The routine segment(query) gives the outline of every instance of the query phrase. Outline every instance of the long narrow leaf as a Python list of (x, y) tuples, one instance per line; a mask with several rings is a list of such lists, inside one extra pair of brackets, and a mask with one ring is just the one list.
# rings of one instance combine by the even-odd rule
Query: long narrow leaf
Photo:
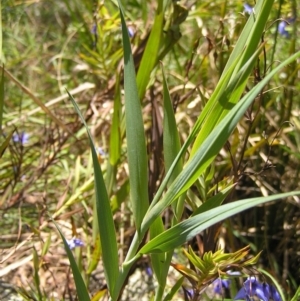
[[(259, 0), (256, 5), (254, 11), (250, 16), (224, 70), (215, 92), (209, 100), (201, 115), (206, 119), (202, 129), (198, 136), (191, 153), (191, 157), (197, 148), (198, 148), (218, 122), (224, 118), (230, 109), (229, 103), (232, 105), (238, 102), (245, 88), (248, 78), (252, 72), (256, 57), (258, 53), (257, 48), (263, 34), (267, 20), (274, 1), (272, 0)], [(225, 84), (221, 81), (226, 78), (231, 71), (232, 73), (229, 84), (223, 94), (216, 93), (219, 86)], [(232, 87), (233, 81), (236, 81), (237, 77), (239, 81), (233, 84), (237, 87)], [(233, 71), (232, 69), (232, 63), (237, 63)], [(235, 76), (242, 71), (242, 76)]]
[(121, 145), (122, 141), (121, 134), (121, 99), (120, 90), (119, 75), (116, 75), (116, 79), (117, 78), (115, 91), (114, 108), (110, 133), (110, 137), (109, 146), (110, 144), (109, 153), (109, 159), (107, 163), (107, 171), (105, 180), (108, 194), (110, 197), (115, 185), (116, 179), (117, 169), (117, 165), (119, 162), (121, 154)]
[[(4, 68), (3, 68), (1, 73), (0, 84), (0, 137), (2, 134), (2, 125), (4, 104)], [(0, 7), (1, 9), (1, 5), (0, 3)], [(1, 153), (0, 151), (0, 155), (1, 157)], [(1, 10), (0, 13), (1, 15)], [(1, 52), (1, 47), (0, 50)], [(0, 21), (1, 23), (1, 19)], [(0, 57), (1, 59), (1, 55)]]
[(173, 298), (174, 296), (180, 288), (182, 285), (184, 281), (184, 277), (182, 277), (178, 279), (175, 284), (170, 291), (165, 297), (163, 300), (164, 301), (169, 301), (174, 300)]
[(137, 78), (138, 94), (140, 99), (143, 98), (149, 81), (151, 73), (157, 62), (157, 58), (158, 56), (162, 33), (163, 27), (164, 16), (163, 5), (163, 0), (158, 0), (157, 3), (158, 7), (157, 7), (155, 19), (151, 31), (146, 47), (144, 51), (140, 66), (138, 71)]
[[(236, 68), (237, 71), (245, 64), (248, 58), (254, 53), (261, 38), (267, 21), (274, 2), (274, 0), (260, 0), (257, 1), (252, 13), (243, 29), (226, 65), (223, 71), (222, 78), (230, 67), (236, 58), (240, 58), (240, 61)], [(247, 51), (244, 50), (247, 48)]]
[(0, 62), (1, 64), (4, 63), (3, 50), (2, 51), (3, 45), (3, 40), (2, 25), (2, 9), (1, 0), (0, 3)]
[(79, 300), (82, 301), (90, 301), (89, 292), (88, 294), (87, 288), (85, 284), (79, 269), (77, 265), (71, 250), (70, 250), (69, 246), (60, 229), (54, 220), (52, 220), (60, 235), (63, 241), (68, 258), (69, 259), (73, 275)]
[[(167, 83), (162, 65), (163, 81), (164, 117), (163, 130), (163, 139), (164, 159), (166, 172), (168, 171), (181, 148), (176, 122)], [(172, 251), (164, 254), (151, 254), (151, 260), (154, 272), (158, 281), (158, 288), (155, 295), (155, 300), (161, 300), (164, 294), (167, 277), (173, 253)], [(150, 228), (150, 238), (153, 238), (163, 232), (164, 228), (162, 218), (158, 217)], [(175, 216), (173, 219), (174, 223), (180, 219), (183, 209), (184, 198), (179, 198), (179, 200), (174, 204), (173, 209)], [(170, 183), (176, 178), (183, 168), (182, 164), (182, 160), (179, 160), (170, 179)]]
[[(1, 145), (0, 143), (0, 158), (2, 157), (11, 140), (14, 131), (11, 131), (5, 139)], [(0, 132), (1, 134), (1, 130)]]
[(299, 286), (295, 294), (290, 301), (298, 301), (300, 297), (300, 286)]
[(148, 196), (148, 185), (147, 162), (147, 156), (145, 139), (144, 126), (142, 116), (141, 106), (138, 94), (134, 64), (133, 60), (128, 32), (126, 25), (122, 8), (120, 2), (119, 3), (120, 12), (122, 27), (123, 44), (124, 54), (124, 79), (125, 101), (126, 134), (128, 155), (128, 160), (130, 179), (130, 193), (134, 219), (136, 224), (138, 230), (149, 205)]
[(234, 186), (235, 185), (230, 185), (230, 186), (225, 188), (225, 189), (209, 199), (202, 205), (195, 210), (192, 215), (193, 216), (197, 215), (212, 209), (217, 207), (221, 205), (225, 199), (229, 194)]
[[(204, 121), (203, 122), (201, 130), (197, 136), (196, 140), (193, 146), (191, 153), (191, 157), (213, 129), (228, 113), (232, 109), (233, 105), (237, 103), (241, 96), (243, 92), (248, 79), (253, 69), (254, 64), (256, 60), (261, 49), (259, 48), (249, 59), (236, 74), (237, 75), (233, 76), (232, 75), (235, 69), (231, 67), (228, 71), (227, 74), (220, 82), (223, 86), (217, 90), (218, 92), (214, 92), (202, 113), (201, 114), (199, 119)], [(226, 83), (225, 78), (229, 81)]]
[[(128, 252), (119, 278), (116, 287), (114, 294), (118, 296), (124, 282), (132, 264), (136, 258), (136, 253), (138, 249), (139, 243), (138, 237), (145, 234), (156, 218), (180, 195), (190, 187), (195, 180), (207, 167), (212, 161), (220, 150), (237, 124), (240, 119), (256, 96), (268, 81), (282, 68), (299, 57), (300, 57), (300, 52), (298, 52), (282, 63), (274, 69), (238, 103), (235, 106), (216, 128), (215, 128), (207, 139), (196, 152), (194, 157), (188, 162), (186, 166), (170, 187), (162, 199), (150, 207), (144, 219), (139, 232), (134, 237)], [(176, 159), (177, 161), (180, 157), (185, 147), (187, 147), (185, 143)], [(159, 190), (156, 194), (161, 195), (162, 191)], [(175, 161), (172, 166), (176, 165)]]
[(83, 117), (77, 104), (71, 95), (69, 93), (69, 96), (75, 109), (77, 113), (80, 117), (87, 131), (91, 149), (93, 161), (94, 171), (94, 176), (96, 196), (97, 215), (99, 228), (102, 251), (102, 256), (105, 274), (108, 287), (110, 292), (112, 293), (119, 272), (118, 259), (118, 253), (116, 236), (113, 218), (111, 209), (101, 169), (99, 164), (97, 155), (89, 129)]
[[(201, 114), (197, 121), (192, 129), (190, 134), (183, 145), (178, 154), (174, 160), (160, 186), (151, 204), (150, 205), (149, 210), (151, 210), (157, 203), (160, 199), (171, 178), (176, 166), (181, 159), (181, 158), (185, 153), (190, 145), (194, 140), (203, 122), (203, 119), (201, 118), (202, 114)], [(223, 81), (229, 80), (230, 76), (230, 74), (228, 74), (228, 79), (223, 79)], [(234, 69), (235, 65), (232, 65), (232, 70)]]
[[(154, 254), (152, 255), (151, 256), (151, 261), (154, 273), (158, 281), (159, 288), (160, 287), (164, 287), (165, 285), (166, 277), (166, 267), (164, 263), (165, 263), (167, 258), (165, 254)], [(165, 228), (161, 217), (158, 217), (151, 226), (150, 229), (150, 238), (153, 238), (159, 235), (164, 232)]]
[(141, 254), (166, 252), (178, 247), (191, 239), (202, 231), (215, 224), (216, 223), (243, 211), (253, 207), (259, 205), (272, 201), (289, 197), (300, 194), (300, 191), (286, 193), (265, 197), (261, 197), (238, 201), (224, 205), (218, 207), (195, 216), (178, 224), (172, 228), (169, 229), (146, 244), (139, 252)]
[(109, 161), (112, 166), (116, 165), (120, 158), (121, 148), (121, 140), (120, 125), (121, 121), (120, 119), (121, 113), (120, 115), (121, 107), (120, 86), (119, 81), (119, 77), (117, 74), (117, 79), (115, 92), (114, 107), (111, 130), (110, 135), (110, 146), (109, 157)]
[(187, 164), (181, 173), (172, 184), (162, 200), (153, 206), (146, 215), (142, 225), (142, 231), (146, 231), (154, 219), (161, 214), (166, 207), (168, 206), (191, 186), (200, 175), (210, 164), (221, 149), (236, 126), (240, 119), (256, 96), (264, 86), (281, 68), (300, 57), (300, 52), (298, 52), (275, 68), (256, 86), (247, 94), (243, 98), (216, 127), (210, 134), (200, 147), (199, 147), (194, 156)]
[[(164, 110), (163, 137), (164, 155), (165, 166), (166, 172), (170, 169), (172, 165), (181, 148), (180, 140), (175, 117), (172, 105), (168, 87), (164, 71), (162, 66), (163, 80), (163, 88)], [(183, 211), (184, 199), (179, 199), (174, 205), (173, 210), (176, 217), (179, 221)], [(180, 159), (175, 167), (169, 182), (172, 182), (179, 174), (182, 171), (183, 167), (182, 159)]]

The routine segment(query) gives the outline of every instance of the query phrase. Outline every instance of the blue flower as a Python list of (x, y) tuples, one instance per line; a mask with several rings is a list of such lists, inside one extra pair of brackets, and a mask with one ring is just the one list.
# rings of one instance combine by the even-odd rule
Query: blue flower
[(295, 18), (290, 18), (287, 20), (282, 20), (278, 25), (278, 33), (286, 38), (289, 38), (290, 37), (290, 33), (289, 32), (286, 28), (289, 24), (294, 22), (295, 20)]
[(279, 293), (276, 288), (272, 285), (270, 285), (266, 283), (265, 283), (262, 285), (266, 288), (264, 288), (268, 293), (268, 297), (274, 300), (275, 301), (282, 301), (281, 297)]
[[(127, 29), (129, 37), (130, 38), (134, 37), (135, 33), (134, 28), (130, 26), (128, 26)], [(121, 27), (120, 27), (121, 29), (123, 28)]]
[(91, 32), (92, 34), (98, 36), (98, 32), (97, 25), (95, 22), (92, 27)]
[(133, 28), (132, 27), (128, 27), (128, 33), (130, 38), (134, 37), (135, 33)]
[(102, 157), (107, 157), (108, 154), (104, 151), (102, 147), (98, 147), (97, 146), (96, 151), (98, 154), (99, 155), (104, 156)]
[(229, 289), (230, 284), (230, 280), (228, 279), (223, 279), (219, 278), (217, 279), (212, 283), (213, 285), (213, 289), (216, 294), (220, 294), (220, 296), (223, 292), (223, 288)]
[(183, 287), (184, 293), (186, 298), (184, 299), (193, 300), (195, 296), (195, 293), (193, 289), (187, 289)]
[(21, 133), (14, 133), (12, 137), (13, 141), (17, 143), (21, 143), (23, 145), (29, 142), (29, 134), (25, 133), (27, 132), (23, 132)]
[(246, 13), (250, 15), (252, 12), (253, 14), (253, 7), (246, 3), (244, 5), (243, 3), (244, 9), (244, 13)]
[(257, 296), (260, 300), (265, 301), (273, 300), (274, 301), (282, 301), (282, 300), (278, 292), (274, 286), (266, 283), (261, 284), (255, 277), (249, 277), (245, 282), (243, 287), (237, 294), (234, 299), (234, 300), (245, 299), (248, 301), (252, 301), (250, 297)]
[(286, 27), (287, 23), (285, 21), (281, 21), (278, 25), (278, 30), (279, 34), (280, 34), (285, 37), (287, 38), (289, 37), (289, 33), (286, 29)]
[(152, 277), (153, 276), (153, 272), (150, 266), (147, 266), (146, 269), (146, 274), (150, 277)]
[(80, 247), (84, 246), (84, 243), (78, 238), (74, 237), (71, 240), (67, 240), (68, 245), (71, 250), (75, 248), (76, 247)]

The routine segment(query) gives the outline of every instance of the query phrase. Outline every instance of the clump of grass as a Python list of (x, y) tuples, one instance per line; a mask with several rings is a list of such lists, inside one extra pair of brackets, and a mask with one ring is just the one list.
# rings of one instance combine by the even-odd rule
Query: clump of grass
[[(259, 1), (250, 15), (243, 13), (243, 7), (230, 2), (222, 6), (206, 3), (191, 6), (175, 3), (164, 6), (162, 0), (154, 8), (142, 2), (119, 11), (115, 4), (95, 1), (93, 7), (89, 1), (67, 1), (57, 4), (57, 13), (49, 13), (49, 2), (12, 8), (19, 20), (4, 14), (4, 22), (13, 24), (4, 39), (9, 41), (4, 48), (6, 74), (2, 98), (1, 181), (1, 206), (8, 225), (14, 225), (15, 236), (5, 236), (4, 260), (8, 266), (26, 255), (32, 262), (32, 285), (20, 291), (24, 299), (49, 300), (53, 298), (73, 298), (75, 291), (68, 270), (60, 266), (61, 272), (54, 276), (52, 261), (59, 239), (52, 221), (57, 225), (70, 261), (79, 301), (109, 297), (113, 300), (120, 298), (129, 278), (145, 260), (152, 269), (157, 282), (153, 300), (168, 300), (184, 295), (187, 300), (205, 298), (204, 289), (228, 271), (219, 270), (211, 276), (202, 265), (198, 270), (206, 276), (196, 285), (192, 280), (193, 295), (186, 293), (186, 283), (177, 275), (173, 289), (167, 286), (170, 265), (174, 266), (189, 280), (196, 277), (190, 268), (177, 266), (172, 258), (174, 250), (197, 241), (197, 247), (181, 255), (181, 260), (186, 263), (186, 257), (216, 268), (215, 264), (205, 260), (208, 255), (221, 256), (216, 248), (217, 238), (224, 242), (226, 260), (230, 261), (248, 243), (254, 253), (264, 250), (260, 264), (254, 259), (255, 269), (242, 270), (242, 276), (270, 272), (267, 278), (260, 274), (264, 283), (289, 279), (291, 292), (296, 289), (295, 277), (286, 261), (277, 262), (287, 249), (290, 239), (281, 237), (282, 224), (297, 217), (294, 211), (298, 183), (288, 183), (288, 187), (281, 187), (287, 177), (295, 173), (294, 164), (298, 164), (297, 149), (297, 134), (287, 122), (295, 116), (294, 89), (296, 85), (296, 50), (278, 52), (297, 35), (291, 35), (290, 39), (275, 38), (280, 7), (276, 16), (271, 10), (273, 1)], [(289, 201), (256, 208), (227, 220), (236, 213), (277, 199), (294, 196)], [(287, 107), (281, 100), (285, 94), (278, 86), (284, 74), (287, 79), (283, 86), (290, 90)], [(71, 252), (68, 245), (71, 239), (84, 241), (84, 245)], [(104, 272), (94, 288), (90, 282), (102, 265)], [(52, 295), (41, 283), (51, 273)], [(283, 247), (273, 248), (271, 236), (283, 241)], [(233, 297), (238, 292), (236, 287), (221, 293)], [(75, 95), (76, 87), (85, 83), (82, 95)], [(277, 58), (289, 58), (279, 68), (275, 62)], [(151, 25), (144, 17), (154, 11)], [(31, 246), (33, 251), (29, 255), (23, 246)], [(278, 216), (275, 227), (269, 217)], [(279, 218), (278, 211), (286, 212), (286, 216)], [(16, 100), (7, 106), (4, 99)], [(60, 248), (59, 258), (67, 258)], [(276, 181), (263, 177), (269, 173)], [(256, 229), (253, 239), (249, 229)], [(285, 300), (278, 284), (276, 289)], [(242, 263), (238, 262), (235, 267), (242, 269)], [(59, 100), (50, 100), (63, 93)], [(256, 272), (261, 263), (262, 272)], [(76, 109), (75, 114), (69, 96)], [(258, 288), (262, 282), (254, 282)], [(7, 52), (9, 44), (13, 51)], [(28, 141), (22, 140), (28, 134)]]

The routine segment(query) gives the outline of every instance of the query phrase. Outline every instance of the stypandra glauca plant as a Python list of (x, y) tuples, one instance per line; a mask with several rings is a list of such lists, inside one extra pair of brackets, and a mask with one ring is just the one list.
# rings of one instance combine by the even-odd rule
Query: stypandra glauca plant
[[(106, 179), (103, 177), (94, 143), (88, 127), (72, 95), (69, 96), (87, 131), (91, 148), (94, 170), (96, 204), (95, 208), (101, 244), (101, 258), (107, 284), (107, 290), (110, 300), (116, 301), (120, 298), (131, 268), (138, 259), (145, 255), (150, 255), (152, 268), (158, 282), (154, 300), (171, 300), (182, 283), (181, 277), (171, 291), (166, 291), (166, 282), (170, 265), (176, 268), (192, 283), (195, 294), (185, 298), (200, 300), (203, 289), (222, 276), (229, 277), (227, 272), (237, 270), (243, 274), (252, 271), (251, 265), (256, 263), (258, 255), (252, 259), (244, 259), (250, 249), (242, 249), (234, 253), (225, 253), (221, 250), (205, 252), (200, 258), (191, 248), (183, 253), (195, 267), (194, 271), (171, 262), (174, 250), (180, 248), (198, 234), (221, 221), (247, 209), (273, 201), (286, 198), (300, 193), (296, 191), (269, 196), (233, 201), (226, 204), (222, 204), (235, 185), (231, 182), (220, 184), (217, 193), (198, 206), (194, 203), (192, 215), (188, 219), (183, 219), (186, 196), (194, 183), (200, 180), (211, 170), (217, 156), (226, 143), (238, 123), (254, 100), (276, 73), (284, 67), (300, 57), (300, 51), (275, 67), (245, 95), (246, 85), (264, 45), (261, 41), (274, 0), (259, 0), (250, 15), (213, 92), (182, 146), (180, 141), (165, 75), (162, 66), (163, 80), (163, 144), (165, 175), (154, 197), (148, 195), (148, 162), (141, 102), (144, 96), (152, 72), (158, 65), (164, 44), (161, 39), (163, 30), (164, 11), (166, 7), (163, 2), (158, 0), (154, 24), (136, 76), (124, 10), (119, 2), (124, 54), (124, 90), (125, 98), (124, 111), (127, 152), (126, 154), (129, 171), (130, 195), (130, 206), (135, 225), (135, 234), (130, 244), (125, 260), (121, 263), (118, 254), (118, 244)], [(72, 269), (79, 301), (91, 300), (88, 290), (66, 241), (62, 236)], [(276, 300), (284, 299), (284, 294), (278, 295), (269, 287), (250, 278), (245, 283), (245, 290), (248, 286), (257, 288), (254, 293), (258, 295), (259, 289), (264, 288), (266, 294), (258, 297)], [(171, 223), (166, 230), (161, 214), (167, 209), (172, 210), (173, 216)], [(122, 128), (122, 119), (114, 118), (112, 128)], [(117, 168), (116, 152), (111, 150), (110, 161)], [(251, 292), (246, 291), (239, 294), (240, 299), (252, 297)], [(113, 107), (121, 111), (121, 101)], [(95, 295), (92, 300), (100, 299)]]

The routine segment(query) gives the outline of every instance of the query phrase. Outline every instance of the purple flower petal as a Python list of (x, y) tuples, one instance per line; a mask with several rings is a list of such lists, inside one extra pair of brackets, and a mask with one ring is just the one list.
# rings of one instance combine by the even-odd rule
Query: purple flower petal
[(108, 154), (104, 151), (102, 147), (97, 147), (96, 150), (97, 153), (102, 156), (106, 157)]
[(152, 267), (147, 266), (149, 267), (146, 267), (146, 274), (150, 277), (152, 277), (153, 276), (153, 272), (151, 268)]
[(253, 14), (253, 7), (246, 3), (242, 6), (244, 6), (244, 13), (246, 13), (250, 15), (252, 12)]
[(230, 280), (228, 279), (223, 279), (220, 278), (216, 279), (213, 283), (213, 287), (214, 291), (216, 294), (220, 294), (220, 296), (223, 292), (222, 288), (223, 289), (224, 288), (228, 289), (230, 285)]
[(235, 300), (242, 299), (251, 300), (250, 296), (251, 297), (256, 296), (261, 300), (264, 301), (268, 301), (271, 299), (274, 301), (282, 301), (282, 300), (278, 292), (275, 287), (266, 283), (261, 284), (261, 283), (257, 281), (255, 277), (250, 277), (244, 282), (244, 286), (243, 287), (237, 294), (234, 299)]
[(278, 30), (279, 34), (287, 38), (289, 37), (289, 33), (286, 29), (287, 24), (286, 21), (281, 21), (278, 25)]
[(132, 27), (128, 27), (128, 33), (130, 38), (134, 37), (134, 35), (135, 33), (133, 28)]
[(67, 240), (68, 245), (71, 250), (75, 248), (76, 247), (80, 247), (84, 246), (84, 244), (79, 238), (75, 238), (75, 237), (70, 240)]
[(98, 33), (97, 24), (93, 24), (91, 31), (92, 34), (97, 35), (98, 35)]
[(195, 294), (194, 290), (192, 289), (184, 289), (185, 292), (189, 298), (190, 299), (192, 300), (194, 298)]
[(272, 285), (268, 286), (270, 287), (270, 294), (273, 300), (276, 301), (282, 301), (282, 299), (279, 293), (276, 288)]
[(278, 25), (278, 33), (283, 36), (287, 38), (291, 37), (290, 36), (290, 32), (286, 29), (288, 25), (295, 22), (295, 18), (293, 17), (291, 17), (286, 20), (282, 20)]
[(29, 142), (29, 134), (25, 133), (27, 132), (23, 132), (21, 133), (14, 133), (12, 137), (13, 141), (17, 143), (21, 143), (23, 145)]
[(257, 281), (255, 277), (250, 277), (244, 282), (244, 286), (240, 290), (235, 297), (234, 300), (242, 299), (246, 299), (247, 301), (247, 298), (257, 295), (258, 297), (264, 301), (269, 301), (267, 300), (266, 300), (264, 295), (262, 294), (263, 290), (262, 285)]

